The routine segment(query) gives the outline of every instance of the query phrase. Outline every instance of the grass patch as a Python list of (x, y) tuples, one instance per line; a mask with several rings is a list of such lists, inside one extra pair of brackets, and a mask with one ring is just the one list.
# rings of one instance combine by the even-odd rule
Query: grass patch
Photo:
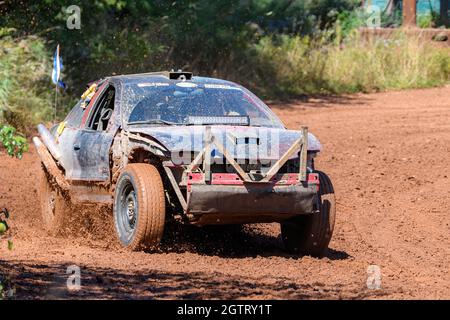
[[(444, 85), (450, 81), (450, 49), (437, 47), (430, 42), (420, 41), (419, 39), (398, 34), (389, 40), (381, 39), (364, 40), (359, 37), (359, 32), (351, 27), (337, 23), (335, 28), (322, 32), (317, 36), (282, 35), (262, 36), (257, 41), (245, 48), (233, 51), (220, 65), (215, 72), (204, 74), (231, 80), (241, 83), (265, 98), (282, 99), (311, 94), (336, 94), (430, 87)], [(0, 123), (6, 123), (17, 128), (18, 132), (29, 133), (36, 123), (53, 120), (54, 87), (50, 80), (51, 72), (51, 55), (41, 38), (32, 36), (13, 38), (10, 31), (0, 28)], [(79, 92), (60, 93), (58, 100), (58, 119), (63, 118), (72, 106)], [(162, 66), (154, 68), (166, 69)]]
[[(37, 123), (43, 121), (52, 121), (54, 114), (54, 86), (51, 81), (51, 67), (52, 54), (47, 51), (44, 41), (41, 38), (32, 36), (24, 37), (13, 37), (8, 34), (15, 32), (14, 30), (0, 29), (0, 123), (7, 123), (17, 128), (21, 132), (27, 132)], [(73, 101), (73, 98), (64, 94), (59, 94), (59, 100), (60, 110), (63, 114), (63, 105)]]
[[(262, 87), (271, 89), (266, 93), (272, 96), (329, 93), (337, 94), (359, 92), (369, 92), (393, 89), (421, 88), (445, 85), (450, 79), (450, 48), (439, 48), (428, 42), (398, 34), (389, 40), (381, 39), (373, 39), (365, 42), (355, 33), (342, 40), (336, 37), (332, 40), (325, 36), (315, 39), (297, 36), (265, 37), (255, 46), (259, 66), (264, 66), (264, 72), (259, 72), (260, 80), (264, 83)], [(270, 75), (276, 85), (269, 87), (267, 80), (262, 78), (262, 74)]]

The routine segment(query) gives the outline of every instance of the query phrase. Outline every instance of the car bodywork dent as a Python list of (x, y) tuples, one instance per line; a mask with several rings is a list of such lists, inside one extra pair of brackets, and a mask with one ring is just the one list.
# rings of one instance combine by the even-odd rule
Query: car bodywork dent
[(91, 130), (78, 130), (71, 128), (66, 128), (60, 137), (60, 141), (64, 139), (65, 143), (59, 143), (62, 155), (62, 165), (65, 169), (65, 173), (66, 179), (71, 180), (98, 181), (107, 181), (109, 178), (109, 149), (113, 139), (113, 135)]

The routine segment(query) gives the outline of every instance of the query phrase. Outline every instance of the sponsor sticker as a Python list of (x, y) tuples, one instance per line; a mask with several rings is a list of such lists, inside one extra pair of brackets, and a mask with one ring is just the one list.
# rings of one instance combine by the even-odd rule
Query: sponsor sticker
[(197, 84), (190, 82), (180, 82), (175, 84), (178, 85), (176, 86), (187, 88), (192, 88), (197, 87)]
[(157, 87), (164, 86), (168, 86), (171, 84), (164, 82), (152, 82), (150, 83), (140, 83), (139, 82), (138, 87)]
[(215, 84), (205, 84), (204, 86), (205, 88), (214, 89), (218, 89), (235, 90), (242, 90), (238, 87), (230, 86), (231, 85)]

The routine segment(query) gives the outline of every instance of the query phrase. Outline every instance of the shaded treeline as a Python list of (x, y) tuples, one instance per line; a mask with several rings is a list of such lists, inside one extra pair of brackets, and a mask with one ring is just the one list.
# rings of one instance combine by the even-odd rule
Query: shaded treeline
[[(86, 82), (110, 74), (131, 73), (174, 68), (188, 69), (200, 74), (219, 76), (242, 82), (251, 86), (259, 77), (264, 68), (252, 65), (258, 61), (253, 46), (264, 36), (279, 34), (289, 34), (311, 35), (332, 25), (340, 12), (354, 9), (359, 2), (355, 0), (230, 0), (152, 1), (136, 0), (132, 1), (110, 0), (78, 1), (47, 0), (43, 1), (5, 1), (0, 5), (1, 9), (0, 23), (3, 27), (14, 28), (16, 36), (37, 35), (45, 39), (48, 48), (54, 50), (56, 43), (60, 43), (66, 67), (65, 76), (69, 83), (78, 91), (83, 88)], [(70, 15), (66, 10), (73, 3), (81, 9), (81, 30), (69, 30), (66, 26), (66, 22)]]

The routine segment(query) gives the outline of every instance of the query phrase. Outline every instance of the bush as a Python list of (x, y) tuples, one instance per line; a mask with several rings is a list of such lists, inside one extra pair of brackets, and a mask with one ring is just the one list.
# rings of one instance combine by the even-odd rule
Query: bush
[(428, 14), (424, 14), (418, 15), (417, 19), (417, 23), (420, 28), (431, 28), (435, 26), (435, 14), (431, 13), (426, 13)]
[(428, 87), (442, 85), (450, 80), (450, 50), (436, 48), (430, 43), (414, 38), (399, 35), (389, 40), (374, 39), (364, 43), (358, 39), (350, 39), (345, 43), (344, 48), (333, 47), (329, 50), (327, 66), (325, 76), (328, 81), (330, 89), (335, 92), (377, 91), (378, 90)]
[[(3, 120), (25, 133), (37, 122), (53, 120), (54, 87), (50, 80), (52, 54), (56, 45), (54, 39), (58, 39), (65, 62), (66, 81), (75, 89), (59, 97), (58, 119), (62, 117), (88, 81), (116, 73), (135, 73), (176, 68), (184, 68), (197, 74), (214, 76), (242, 83), (266, 98), (319, 93), (339, 93), (433, 86), (445, 83), (449, 78), (448, 49), (437, 49), (426, 43), (398, 36), (391, 40), (376, 40), (365, 42), (358, 38), (358, 27), (366, 23), (366, 13), (357, 7), (360, 1), (354, 0), (275, 0), (242, 2), (237, 0), (160, 2), (150, 1), (80, 1), (83, 17), (82, 30), (67, 31), (65, 27), (65, 2), (61, 0), (51, 0), (26, 8), (19, 7), (9, 0), (0, 10), (0, 24), (18, 29), (0, 28), (0, 109)], [(38, 32), (43, 38), (26, 35)], [(396, 19), (397, 10), (390, 17)], [(91, 20), (88, 15), (97, 17)]]
[[(27, 134), (37, 123), (52, 121), (55, 116), (54, 106), (55, 100), (55, 85), (51, 82), (52, 64), (52, 53), (47, 50), (45, 40), (39, 37), (31, 36), (20, 37), (15, 34), (15, 29), (0, 28), (0, 123), (6, 123)], [(67, 109), (74, 105), (73, 92), (69, 90), (69, 94), (59, 90), (58, 97), (58, 108), (56, 118), (60, 118), (66, 114)]]
[(24, 131), (37, 122), (43, 120), (50, 120), (52, 115), (52, 95), (50, 75), (51, 75), (50, 59), (51, 55), (46, 51), (43, 41), (36, 37), (29, 37), (14, 39), (8, 35), (4, 35), (5, 32), (3, 28), (3, 37), (0, 38), (0, 77), (0, 116), (6, 122), (18, 128), (19, 130)]
[(6, 150), (9, 156), (16, 157), (21, 159), (24, 152), (28, 151), (28, 144), (26, 138), (22, 135), (16, 133), (16, 129), (10, 126), (4, 125), (0, 125), (0, 146), (4, 145), (3, 146)]
[[(254, 48), (258, 61), (256, 75), (264, 90), (271, 90), (264, 93), (273, 96), (285, 96), (302, 94), (367, 92), (390, 89), (400, 89), (426, 87), (442, 85), (450, 80), (450, 50), (446, 48), (436, 48), (430, 43), (422, 42), (418, 39), (397, 35), (390, 40), (376, 39), (364, 42), (356, 33), (341, 42), (334, 34), (335, 41), (331, 41), (329, 35), (324, 34), (320, 38), (277, 36), (262, 38)], [(268, 79), (277, 86), (269, 86)]]
[(228, 78), (233, 78), (235, 74), (234, 70), (241, 68), (240, 64), (235, 64), (260, 37), (269, 33), (310, 35), (321, 29), (332, 26), (340, 12), (353, 9), (359, 4), (360, 0), (275, 0), (253, 1), (227, 0), (156, 1), (148, 0), (81, 0), (76, 3), (81, 9), (82, 25), (80, 30), (67, 30), (66, 25), (68, 14), (64, 11), (68, 5), (67, 1), (59, 0), (47, 0), (20, 7), (13, 1), (6, 1), (0, 8), (0, 25), (17, 28), (17, 35), (39, 34), (46, 39), (51, 54), (56, 46), (55, 39), (61, 44), (61, 52), (66, 61), (65, 65), (70, 84), (78, 93), (82, 92), (87, 82), (115, 73), (120, 74), (154, 71), (159, 69), (184, 68), (199, 74), (212, 75), (224, 75)]

